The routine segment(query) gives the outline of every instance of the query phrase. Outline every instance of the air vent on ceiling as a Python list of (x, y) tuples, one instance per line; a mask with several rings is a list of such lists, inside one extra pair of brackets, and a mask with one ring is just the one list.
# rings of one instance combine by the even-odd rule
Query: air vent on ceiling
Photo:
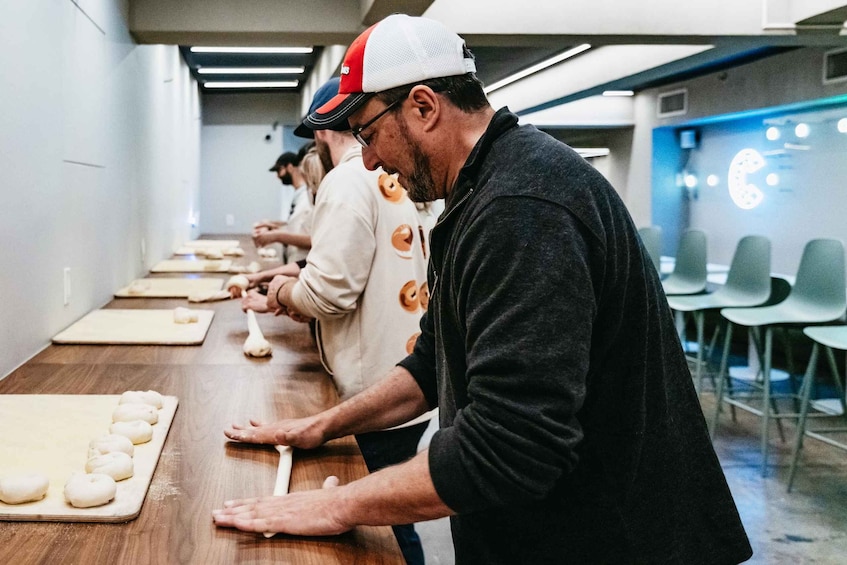
[(824, 53), (823, 66), (823, 84), (829, 84), (847, 81), (847, 47), (829, 51)]
[(687, 89), (681, 89), (658, 94), (657, 117), (662, 118), (683, 115), (687, 113)]

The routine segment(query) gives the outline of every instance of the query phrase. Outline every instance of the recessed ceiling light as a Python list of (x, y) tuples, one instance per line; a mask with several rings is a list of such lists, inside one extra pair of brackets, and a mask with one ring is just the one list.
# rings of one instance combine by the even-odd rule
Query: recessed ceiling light
[(226, 89), (243, 89), (266, 88), (293, 88), (298, 86), (299, 81), (293, 80), (291, 81), (268, 81), (264, 82), (254, 81), (212, 81), (203, 83), (203, 88)]
[(484, 88), (484, 92), (487, 94), (505, 86), (577, 55), (591, 48), (591, 44), (582, 44), (567, 50), (557, 55), (494, 83)]
[(614, 96), (623, 97), (627, 97), (634, 96), (634, 91), (630, 90), (607, 90), (602, 93), (603, 96), (616, 97)]
[(298, 67), (199, 67), (196, 71), (200, 74), (300, 74), (305, 71), (305, 67), (300, 66)]
[(306, 54), (314, 52), (312, 47), (204, 47), (192, 46), (189, 51), (196, 53), (239, 53), (260, 54), (265, 53), (288, 54)]

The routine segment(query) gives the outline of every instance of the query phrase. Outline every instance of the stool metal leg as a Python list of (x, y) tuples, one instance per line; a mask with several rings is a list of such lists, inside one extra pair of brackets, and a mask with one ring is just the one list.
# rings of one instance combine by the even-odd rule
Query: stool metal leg
[(701, 310), (694, 313), (696, 324), (698, 349), (697, 354), (695, 380), (695, 386), (698, 396), (702, 390), (702, 370), (704, 341), (704, 312)]
[[(814, 376), (818, 360), (819, 347), (819, 343), (814, 343), (807, 370), (801, 388), (802, 397), (800, 414), (798, 422), (794, 447), (788, 481), (787, 491), (791, 492), (798, 462), (804, 439), (806, 422), (810, 400), (811, 390), (813, 387)], [(831, 355), (831, 350), (827, 349)]]
[(733, 323), (727, 322), (727, 327), (720, 367), (718, 372), (717, 387), (715, 395), (715, 408), (710, 428), (710, 434), (712, 441), (714, 441), (722, 403), (723, 399), (725, 382), (728, 378), (727, 365), (729, 351), (731, 340)]

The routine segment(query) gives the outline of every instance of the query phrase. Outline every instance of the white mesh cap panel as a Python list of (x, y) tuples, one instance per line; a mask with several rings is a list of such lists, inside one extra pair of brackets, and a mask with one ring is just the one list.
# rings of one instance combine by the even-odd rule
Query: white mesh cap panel
[(432, 78), (460, 75), (468, 72), (463, 55), (463, 40), (438, 22), (424, 18), (412, 18), (403, 14), (388, 17), (372, 31), (365, 49), (363, 63), (363, 91), (368, 92), (378, 92), (399, 86)]

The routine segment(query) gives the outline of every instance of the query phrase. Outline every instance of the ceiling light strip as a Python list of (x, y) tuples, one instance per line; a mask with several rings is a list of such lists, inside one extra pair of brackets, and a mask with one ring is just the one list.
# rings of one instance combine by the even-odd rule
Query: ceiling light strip
[(249, 54), (308, 54), (313, 52), (313, 47), (213, 47), (191, 46), (190, 51), (194, 53), (224, 53), (228, 54), (232, 53)]
[(299, 67), (199, 67), (196, 71), (200, 74), (303, 74), (306, 68), (300, 65)]
[(259, 81), (211, 81), (203, 83), (203, 88), (222, 89), (243, 89), (266, 88), (293, 88), (298, 86), (299, 81), (293, 80), (291, 81), (267, 81), (263, 82)]
[(494, 91), (524, 78), (577, 55), (591, 48), (591, 45), (586, 43), (567, 50), (549, 59), (548, 59), (485, 87), (484, 92), (488, 94)]
[(629, 97), (634, 96), (634, 91), (630, 90), (607, 90), (603, 91), (602, 95), (608, 97)]

